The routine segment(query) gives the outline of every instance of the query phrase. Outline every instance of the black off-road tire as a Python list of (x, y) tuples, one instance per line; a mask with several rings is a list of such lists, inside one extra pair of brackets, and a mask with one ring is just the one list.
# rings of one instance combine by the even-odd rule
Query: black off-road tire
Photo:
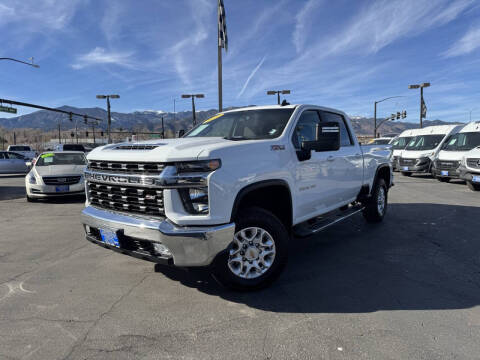
[(269, 233), (273, 239), (275, 246), (275, 256), (271, 265), (266, 272), (259, 276), (254, 278), (248, 279), (235, 275), (228, 265), (230, 254), (230, 250), (234, 247), (233, 243), (226, 251), (218, 255), (213, 264), (213, 276), (222, 285), (231, 289), (242, 291), (249, 291), (256, 290), (267, 287), (278, 278), (287, 263), (288, 251), (289, 233), (281, 221), (271, 212), (258, 207), (250, 207), (241, 210), (235, 220), (236, 224), (235, 233), (247, 228), (256, 227), (263, 229)]
[(404, 176), (410, 177), (412, 174), (411, 172), (406, 172), (402, 171), (401, 174)]
[[(380, 178), (376, 180), (376, 181), (370, 197), (364, 202), (365, 208), (363, 212), (364, 217), (368, 223), (378, 223), (382, 221), (386, 213), (388, 205), (388, 189), (384, 179)], [(383, 192), (384, 202), (383, 208), (381, 208), (379, 203), (379, 199), (382, 195)]]
[(467, 181), (467, 185), (470, 190), (475, 191), (480, 191), (480, 184), (476, 184), (471, 181)]

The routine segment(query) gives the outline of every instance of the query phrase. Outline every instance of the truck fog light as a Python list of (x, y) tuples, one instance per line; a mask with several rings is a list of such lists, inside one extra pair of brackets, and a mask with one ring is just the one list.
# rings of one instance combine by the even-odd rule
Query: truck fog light
[(160, 243), (154, 243), (154, 249), (157, 254), (164, 256), (170, 256), (172, 255), (169, 249), (164, 245)]

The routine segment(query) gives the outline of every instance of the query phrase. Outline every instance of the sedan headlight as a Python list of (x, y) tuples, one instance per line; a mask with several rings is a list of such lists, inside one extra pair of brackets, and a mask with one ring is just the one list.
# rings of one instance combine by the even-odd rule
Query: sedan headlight
[(32, 184), (37, 184), (36, 177), (32, 174), (30, 174), (28, 175), (29, 179), (29, 183)]

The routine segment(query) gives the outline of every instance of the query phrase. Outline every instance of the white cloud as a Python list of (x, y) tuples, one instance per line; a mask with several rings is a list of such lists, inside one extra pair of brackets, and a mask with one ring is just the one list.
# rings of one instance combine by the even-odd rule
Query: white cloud
[(305, 4), (300, 10), (295, 17), (296, 22), (295, 25), (295, 29), (292, 35), (292, 40), (298, 54), (302, 50), (306, 40), (307, 36), (308, 29), (311, 24), (312, 14), (313, 16), (313, 10), (319, 5), (320, 1), (318, 0), (308, 0)]
[(12, 23), (21, 23), (24, 32), (37, 32), (40, 30), (59, 30), (65, 28), (73, 18), (79, 6), (87, 1), (85, 0), (45, 0), (41, 1), (35, 0), (4, 0), (0, 7), (0, 27)]
[(88, 53), (78, 56), (75, 63), (70, 66), (75, 69), (81, 69), (90, 66), (101, 64), (114, 64), (119, 66), (128, 67), (133, 67), (133, 63), (131, 59), (133, 52), (123, 52), (107, 51), (101, 47), (96, 47)]
[(461, 38), (446, 51), (442, 56), (448, 57), (452, 57), (464, 55), (468, 54), (479, 48), (480, 48), (480, 26), (472, 28)]
[(399, 0), (386, 1), (377, 0), (358, 14), (354, 20), (347, 26), (346, 30), (326, 42), (323, 47), (325, 54), (334, 53), (350, 50), (360, 50), (367, 53), (375, 53), (399, 39), (417, 35), (425, 31), (445, 24), (455, 19), (473, 4), (474, 0), (440, 0), (436, 1), (426, 0), (407, 1)]
[(243, 86), (240, 92), (238, 93), (237, 98), (237, 99), (241, 96), (242, 96), (247, 87), (249, 83), (253, 77), (263, 64), (266, 58), (266, 56), (265, 55), (253, 70), (248, 77)]

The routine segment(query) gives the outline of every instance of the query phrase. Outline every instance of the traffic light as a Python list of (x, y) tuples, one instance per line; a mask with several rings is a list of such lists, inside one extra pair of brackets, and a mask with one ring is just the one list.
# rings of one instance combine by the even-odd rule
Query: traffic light
[(397, 120), (400, 119), (401, 115), (401, 113), (399, 112), (396, 113), (396, 118)]
[(89, 132), (87, 130), (85, 133), (86, 138), (87, 137), (89, 136)]
[(408, 111), (404, 110), (401, 115), (402, 119), (406, 118), (407, 116), (407, 112)]

